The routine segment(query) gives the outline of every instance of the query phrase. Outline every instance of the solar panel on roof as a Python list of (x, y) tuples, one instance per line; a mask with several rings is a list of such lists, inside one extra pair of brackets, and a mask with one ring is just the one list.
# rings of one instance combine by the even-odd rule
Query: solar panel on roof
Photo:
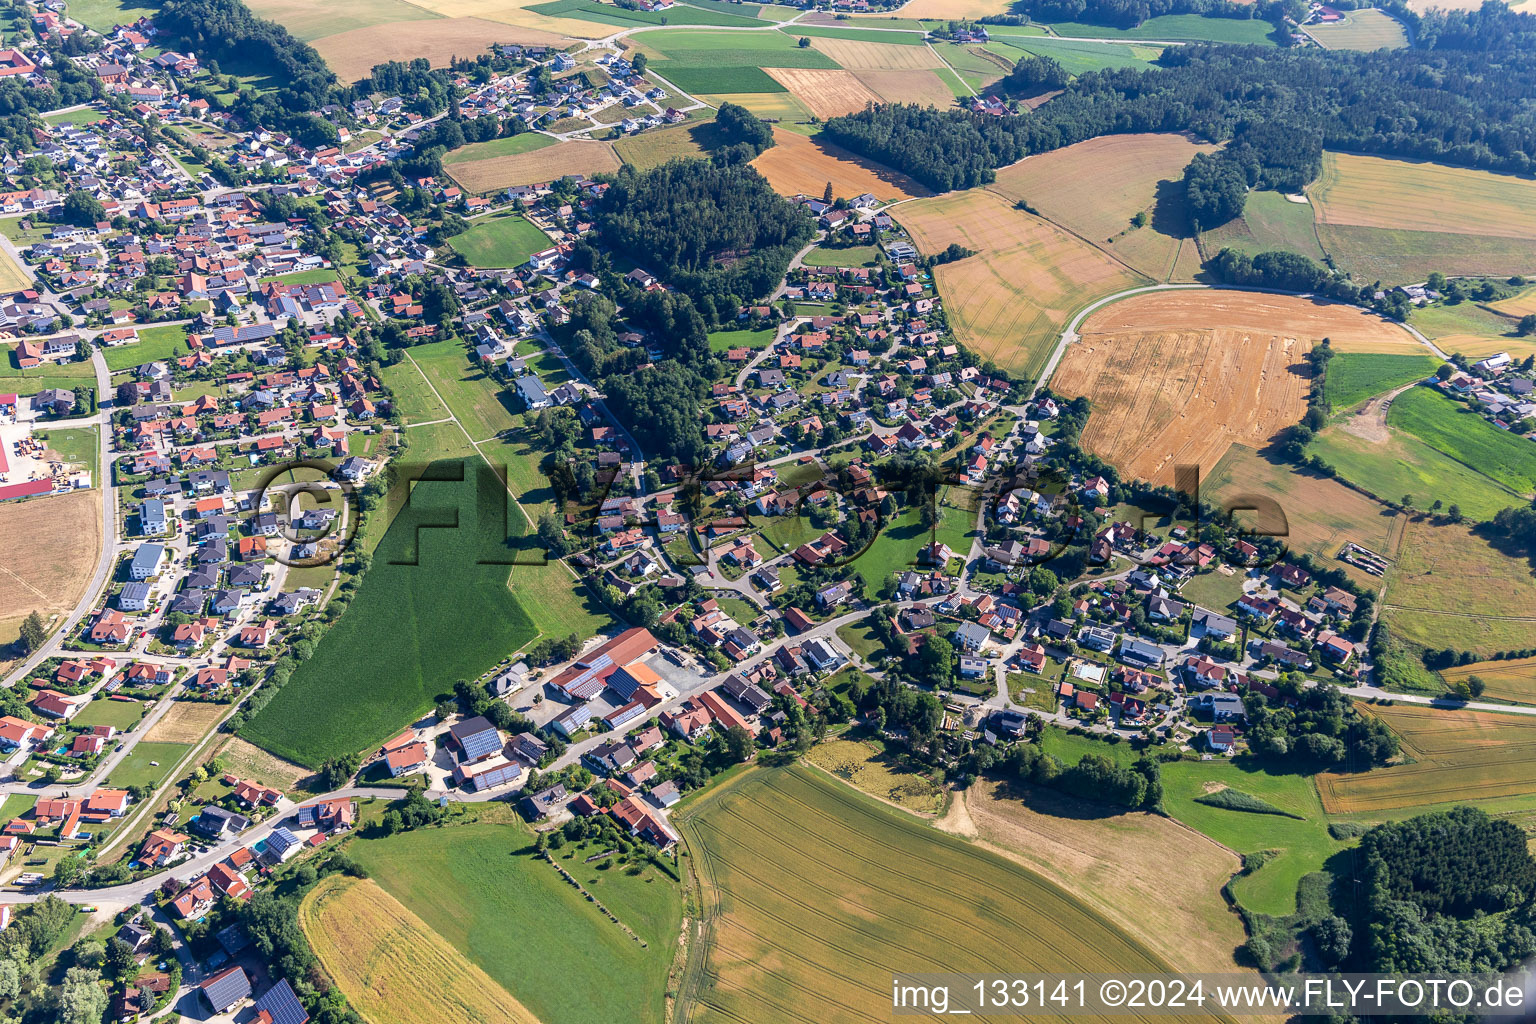
[(288, 981), (283, 978), (254, 1003), (258, 1011), (265, 1011), (272, 1017), (272, 1024), (305, 1024), (309, 1019), (309, 1015), (297, 997)]
[(500, 748), (501, 742), (498, 733), (493, 729), (489, 729), (460, 738), (466, 759), (473, 760), (494, 752)]
[(208, 1002), (217, 1012), (221, 1012), (250, 994), (251, 989), (249, 980), (242, 968), (234, 967), (205, 981), (201, 987)]

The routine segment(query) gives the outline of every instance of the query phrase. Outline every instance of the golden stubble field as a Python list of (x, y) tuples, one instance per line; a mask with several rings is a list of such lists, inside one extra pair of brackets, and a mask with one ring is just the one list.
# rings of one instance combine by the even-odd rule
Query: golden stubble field
[(10, 642), (22, 619), (35, 610), (45, 616), (70, 610), (80, 601), (101, 552), (101, 492), (95, 488), (0, 504), (0, 570), (0, 642)]
[(1333, 347), (1340, 352), (1395, 352), (1416, 354), (1428, 351), (1399, 325), (1355, 306), (1294, 296), (1226, 289), (1168, 290), (1134, 296), (1095, 311), (1082, 325), (1085, 332), (1113, 333), (1138, 330), (1175, 331), (1221, 327), (1267, 330), (1281, 328), (1298, 337), (1329, 338)]
[(692, 1005), (692, 1022), (774, 1021), (780, 1024), (853, 1024), (886, 1019), (891, 1009), (891, 972), (993, 972), (1110, 971), (1164, 973), (1168, 963), (1076, 895), (1018, 864), (868, 798), (806, 766), (750, 770), (715, 789), (674, 817), (689, 845), (703, 888), (709, 930), (695, 955), (702, 956), (699, 984), (679, 997)]
[(1418, 516), (1407, 525), (1395, 573), (1383, 601), (1383, 620), (1398, 634), (1425, 647), (1468, 650), (1485, 657), (1498, 651), (1527, 648), (1536, 632), (1536, 579), (1527, 560), (1503, 554), (1462, 524), (1436, 524)]
[[(1182, 170), (1196, 154), (1217, 148), (1177, 134), (1136, 134), (1099, 137), (1055, 151), (1032, 156), (999, 170), (992, 189), (1013, 201), (1024, 200), (1041, 215), (1107, 251), (1140, 272), (1161, 282), (1171, 278), (1181, 241), (1190, 237), (1190, 226), (1182, 196)], [(1146, 211), (1151, 221), (1143, 228), (1132, 228), (1132, 217)]]
[(1316, 780), (1325, 809), (1334, 814), (1367, 814), (1444, 804), (1536, 795), (1536, 720), (1521, 716), (1488, 712), (1446, 710), (1418, 705), (1376, 705), (1357, 703), (1359, 711), (1384, 721), (1399, 737), (1406, 760), (1412, 761), (1351, 774), (1323, 773)]
[(1139, 294), (1097, 310), (1081, 324), (1081, 338), (1069, 346), (1050, 382), (1053, 389), (1069, 397), (1086, 395), (1094, 405), (1082, 442), (1132, 477), (1171, 485), (1174, 465), (1193, 464), (1209, 477), (1233, 442), (1262, 450), (1280, 430), (1301, 419), (1310, 382), (1304, 355), (1326, 336), (1338, 351), (1423, 351), (1402, 328), (1355, 307), (1289, 296), (1219, 289), (1194, 289)]
[[(1059, 885), (1078, 894), (1149, 947), (1161, 948), (1176, 968), (1191, 971), (1233, 971), (1233, 953), (1246, 939), (1241, 920), (1221, 898), (1221, 887), (1242, 867), (1237, 854), (1172, 819), (1140, 811), (1113, 813), (1095, 805), (1093, 814), (1082, 813), (1088, 806), (1046, 790), (1031, 787), (1020, 793), (985, 779), (954, 797), (963, 801), (980, 839)], [(1178, 871), (1147, 871), (1149, 865), (1175, 865)], [(1179, 943), (1165, 943), (1170, 933), (1182, 936)]]
[(885, 71), (856, 71), (855, 77), (884, 101), (892, 103), (913, 103), (945, 109), (955, 105), (955, 95), (932, 70)]
[(1310, 378), (1302, 359), (1312, 346), (1312, 339), (1240, 328), (1220, 328), (1203, 330), (1094, 333), (1087, 331), (1067, 351), (1051, 381), (1053, 390), (1067, 397), (1088, 396), (1093, 408), (1082, 438), (1084, 447), (1114, 464), (1127, 477), (1172, 486), (1177, 465), (1198, 465), (1202, 476), (1212, 473), (1233, 442), (1260, 448), (1304, 414)]
[(1146, 283), (1145, 279), (1111, 257), (1049, 221), (1014, 208), (1013, 203), (995, 191), (978, 189), (901, 205), (893, 212), (924, 254), (936, 254), (955, 242), (977, 255), (935, 267), (935, 276), (951, 326), (960, 340), (979, 355), (1027, 376), (1038, 373), (1070, 315), (1095, 297)]
[(821, 37), (812, 37), (810, 46), (831, 58), (841, 67), (856, 71), (901, 71), (938, 69), (945, 65), (929, 46), (874, 42), (856, 39)]
[(621, 161), (610, 142), (567, 140), (531, 152), (471, 161), (450, 165), (446, 170), (467, 191), (481, 193), (509, 187), (551, 181), (566, 176), (587, 176), (618, 171)]
[(849, 198), (868, 192), (883, 200), (902, 199), (932, 195), (925, 187), (904, 175), (862, 158), (828, 142), (813, 139), (779, 128), (773, 128), (774, 144), (751, 162), (779, 194), (789, 196), (800, 194), (821, 196), (827, 182), (831, 181), (835, 196)]
[(391, 61), (407, 61), (419, 57), (426, 57), (434, 67), (445, 67), (453, 57), (472, 58), (487, 50), (494, 43), (543, 45), (561, 48), (574, 42), (569, 36), (535, 27), (513, 25), (478, 17), (447, 17), (357, 27), (316, 39), (311, 43), (341, 80), (350, 82), (367, 76), (375, 65)]
[(8, 253), (0, 252), (0, 295), (31, 287), (32, 282), (24, 270)]
[(470, 1024), (538, 1024), (538, 1019), (516, 999), (405, 906), (372, 880), (333, 875), (322, 880), (300, 904), (299, 921), (324, 969), (363, 1017), (375, 1024), (435, 1024), (448, 1020)]
[[(1268, 499), (1276, 504), (1284, 518), (1259, 509), (1235, 513), (1239, 521), (1249, 529), (1277, 537), (1289, 550), (1309, 553), (1331, 565), (1345, 542), (1351, 540), (1389, 559), (1396, 558), (1407, 518), (1329, 477), (1294, 471), (1289, 466), (1269, 462), (1249, 446), (1234, 443), (1200, 487), (1202, 498), (1227, 508), (1245, 508), (1248, 499)], [(1374, 588), (1381, 580), (1352, 565), (1338, 562), (1339, 567), (1363, 585)]]
[(617, 30), (613, 25), (577, 18), (568, 18), (533, 12), (526, 8), (539, 5), (544, 0), (411, 0), (419, 6), (445, 18), (477, 18), (517, 27), (559, 33), (580, 39), (597, 39), (606, 37)]
[[(951, 19), (980, 18), (992, 14), (1006, 13), (1013, 4), (1009, 0), (912, 0), (900, 8), (900, 15), (905, 18), (918, 19), (924, 18)], [(877, 15), (869, 15), (868, 20), (875, 22)]]
[(868, 105), (882, 103), (882, 98), (870, 89), (851, 72), (846, 70), (791, 68), (766, 68), (765, 72), (784, 86), (818, 117), (826, 119), (861, 110)]
[(1324, 154), (1322, 174), (1309, 188), (1318, 223), (1515, 238), (1536, 238), (1536, 181), (1480, 170), (1419, 161), (1329, 152)]

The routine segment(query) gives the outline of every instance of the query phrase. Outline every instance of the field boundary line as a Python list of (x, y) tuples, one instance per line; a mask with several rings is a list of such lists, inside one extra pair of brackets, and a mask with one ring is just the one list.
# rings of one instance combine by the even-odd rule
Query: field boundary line
[(1387, 602), (1383, 607), (1404, 611), (1418, 612), (1464, 618), (1489, 619), (1500, 621), (1527, 622), (1536, 623), (1536, 616), (1517, 616), (1474, 613), (1410, 606)]
[(46, 604), (50, 600), (47, 595), (10, 569), (0, 565), (0, 572), (13, 579), (35, 595)]
[[(437, 398), (450, 413), (450, 418), (459, 428), (475, 452), (491, 470), (493, 474), (497, 474), (497, 467), (481, 449), (478, 443), (471, 438), (467, 430), (454, 412), (451, 405), (444, 400), (431, 381), (407, 350), (406, 357)], [(498, 474), (506, 492), (529, 525), (536, 530), (537, 524), (520, 502), (510, 483), (510, 476), (503, 478)], [(565, 570), (579, 587), (585, 588), (587, 586), (578, 573), (563, 559), (555, 559)], [(535, 629), (535, 635), (513, 653), (521, 652), (539, 639), (549, 634), (540, 629)], [(508, 581), (510, 590), (510, 566)]]
[[(1118, 265), (1124, 268), (1136, 278), (1150, 282), (1155, 286), (1159, 283), (1155, 278), (1131, 266), (1116, 254), (1104, 248), (1073, 229), (1057, 222), (1044, 214), (1036, 213), (1026, 210), (1020, 210), (1064, 232), (1103, 254)], [(1007, 196), (991, 187), (986, 187), (984, 191), (990, 192), (1014, 208), (1014, 202)], [(1172, 266), (1168, 272), (1171, 276)], [(1175, 260), (1178, 255), (1175, 250)], [(1169, 284), (1166, 280), (1162, 284)]]
[(941, 63), (941, 64), (953, 74), (957, 81), (969, 91), (973, 98), (979, 95), (976, 91), (943, 56), (931, 45), (933, 44), (925, 39), (925, 45), (929, 50)]

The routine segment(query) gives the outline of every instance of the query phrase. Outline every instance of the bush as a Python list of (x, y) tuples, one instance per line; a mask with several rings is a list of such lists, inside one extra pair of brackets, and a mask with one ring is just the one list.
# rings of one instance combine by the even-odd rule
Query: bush
[(1230, 788), (1195, 797), (1195, 802), (1225, 809), (1250, 813), (1277, 815), (1302, 820), (1302, 816), (1291, 813), (1273, 805), (1254, 795)]

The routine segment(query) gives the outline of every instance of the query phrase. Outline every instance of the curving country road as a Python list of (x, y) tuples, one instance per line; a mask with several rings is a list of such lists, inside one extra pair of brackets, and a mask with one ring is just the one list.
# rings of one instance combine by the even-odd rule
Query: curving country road
[(1362, 306), (1316, 295), (1312, 293), (1265, 287), (1221, 284), (1183, 283), (1152, 285), (1123, 290), (1097, 299), (1082, 307), (1069, 321), (1043, 368), (1031, 394), (1031, 398), (1047, 385), (1067, 347), (1079, 339), (1078, 328), (1087, 317), (1103, 307), (1126, 298), (1147, 293), (1188, 290), (1240, 291), (1298, 297), (1356, 309), (1402, 328), (1439, 358), (1448, 360), (1449, 356), (1418, 330), (1405, 322), (1399, 322)]

